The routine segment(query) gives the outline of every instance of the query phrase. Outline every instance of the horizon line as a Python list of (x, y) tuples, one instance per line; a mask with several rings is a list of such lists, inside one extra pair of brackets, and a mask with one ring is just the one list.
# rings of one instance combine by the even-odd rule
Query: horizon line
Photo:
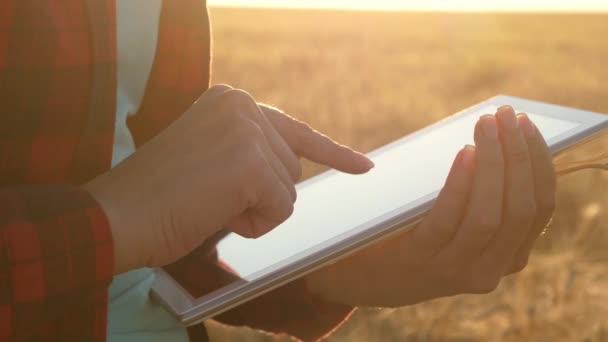
[(485, 13), (524, 14), (528, 13), (533, 14), (594, 14), (599, 15), (604, 14), (608, 14), (608, 9), (599, 9), (595, 10), (589, 9), (549, 9), (543, 8), (509, 9), (479, 9), (429, 8), (412, 8), (366, 7), (350, 7), (328, 6), (313, 6), (291, 5), (282, 6), (270, 5), (247, 5), (231, 4), (210, 4), (209, 8), (242, 9), (259, 9), (282, 10), (318, 10), (341, 11), (368, 12), (405, 12), (428, 13)]

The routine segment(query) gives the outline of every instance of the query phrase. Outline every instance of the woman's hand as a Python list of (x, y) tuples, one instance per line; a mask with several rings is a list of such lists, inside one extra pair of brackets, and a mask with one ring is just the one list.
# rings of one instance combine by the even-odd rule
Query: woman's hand
[(311, 274), (307, 279), (310, 290), (325, 299), (354, 306), (371, 306), (394, 307), (412, 304), (435, 298), (466, 293), (489, 293), (497, 287), (502, 277), (523, 270), (535, 241), (550, 220), (554, 211), (556, 184), (551, 154), (540, 133), (526, 115), (517, 116), (509, 106), (500, 108), (495, 116), (487, 115), (480, 119), (475, 130), (476, 147), (465, 147), (457, 156), (445, 185), (429, 215), (415, 229), (373, 246), (357, 254)]
[(248, 93), (225, 86), (217, 86), (208, 90), (186, 113), (117, 167), (84, 186), (102, 205), (110, 222), (114, 241), (115, 269), (118, 273), (141, 267), (161, 266), (172, 262), (189, 253), (217, 231), (224, 228), (247, 237), (258, 237), (276, 227), (291, 215), (296, 197), (294, 185), (301, 175), (300, 155), (312, 160), (346, 172), (361, 173), (368, 171), (373, 165), (365, 156), (341, 145), (315, 131), (308, 126), (279, 112), (264, 113)]

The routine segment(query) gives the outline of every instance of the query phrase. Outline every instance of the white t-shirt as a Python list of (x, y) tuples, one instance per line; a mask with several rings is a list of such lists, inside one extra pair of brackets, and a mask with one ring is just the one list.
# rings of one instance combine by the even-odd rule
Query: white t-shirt
[(135, 114), (139, 109), (143, 98), (155, 55), (158, 32), (158, 26), (162, 0), (117, 0), (116, 8), (117, 18), (117, 105), (115, 139), (112, 164), (116, 165), (136, 150), (131, 134), (126, 125), (127, 116)]
[[(131, 133), (126, 124), (127, 117), (134, 114), (139, 110), (150, 74), (156, 50), (159, 20), (162, 0), (117, 0), (117, 51), (118, 55), (117, 66), (117, 110), (112, 165), (115, 166), (135, 151), (135, 147)], [(149, 297), (149, 291), (155, 277), (151, 269), (139, 269), (115, 277), (109, 290), (108, 331), (108, 342), (167, 342), (171, 341), (182, 342), (188, 341), (186, 329), (177, 321), (175, 317), (161, 306), (152, 302)]]

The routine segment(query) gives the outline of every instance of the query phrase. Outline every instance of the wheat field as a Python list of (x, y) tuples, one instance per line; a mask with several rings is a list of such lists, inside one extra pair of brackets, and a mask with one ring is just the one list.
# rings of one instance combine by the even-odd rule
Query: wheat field
[[(248, 91), (259, 101), (273, 104), (342, 142), (365, 152), (496, 94), (508, 94), (608, 113), (608, 15), (479, 14), (350, 12), (328, 11), (227, 9), (213, 8), (211, 12), (214, 38), (213, 82), (230, 84)], [(506, 279), (495, 293), (484, 296), (460, 296), (396, 310), (360, 310), (328, 341), (608, 341), (608, 172), (586, 171), (559, 179), (557, 212), (550, 233), (539, 241), (528, 268), (520, 274)], [(231, 328), (209, 323), (212, 338), (219, 340), (271, 341), (280, 340), (245, 328)], [(579, 158), (608, 149), (608, 138), (569, 158)], [(306, 163), (305, 176), (319, 173), (324, 168)]]

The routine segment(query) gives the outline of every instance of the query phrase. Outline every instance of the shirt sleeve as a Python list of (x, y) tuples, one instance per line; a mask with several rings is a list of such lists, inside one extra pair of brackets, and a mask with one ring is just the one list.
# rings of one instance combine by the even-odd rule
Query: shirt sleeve
[[(218, 316), (213, 319), (222, 323), (235, 326), (245, 326), (276, 334), (285, 334), (304, 341), (316, 341), (330, 334), (348, 319), (353, 310), (352, 307), (323, 301), (310, 293), (304, 280), (297, 280), (291, 283)], [(238, 279), (238, 277), (219, 261), (214, 246), (218, 239), (213, 239), (193, 253), (174, 264), (165, 267), (167, 272), (195, 297), (199, 297), (218, 289)]]
[(107, 314), (107, 289), (113, 276), (113, 244), (108, 221), (102, 209), (87, 192), (77, 187), (58, 185), (24, 186), (0, 190), (0, 340), (72, 340), (105, 341)]

